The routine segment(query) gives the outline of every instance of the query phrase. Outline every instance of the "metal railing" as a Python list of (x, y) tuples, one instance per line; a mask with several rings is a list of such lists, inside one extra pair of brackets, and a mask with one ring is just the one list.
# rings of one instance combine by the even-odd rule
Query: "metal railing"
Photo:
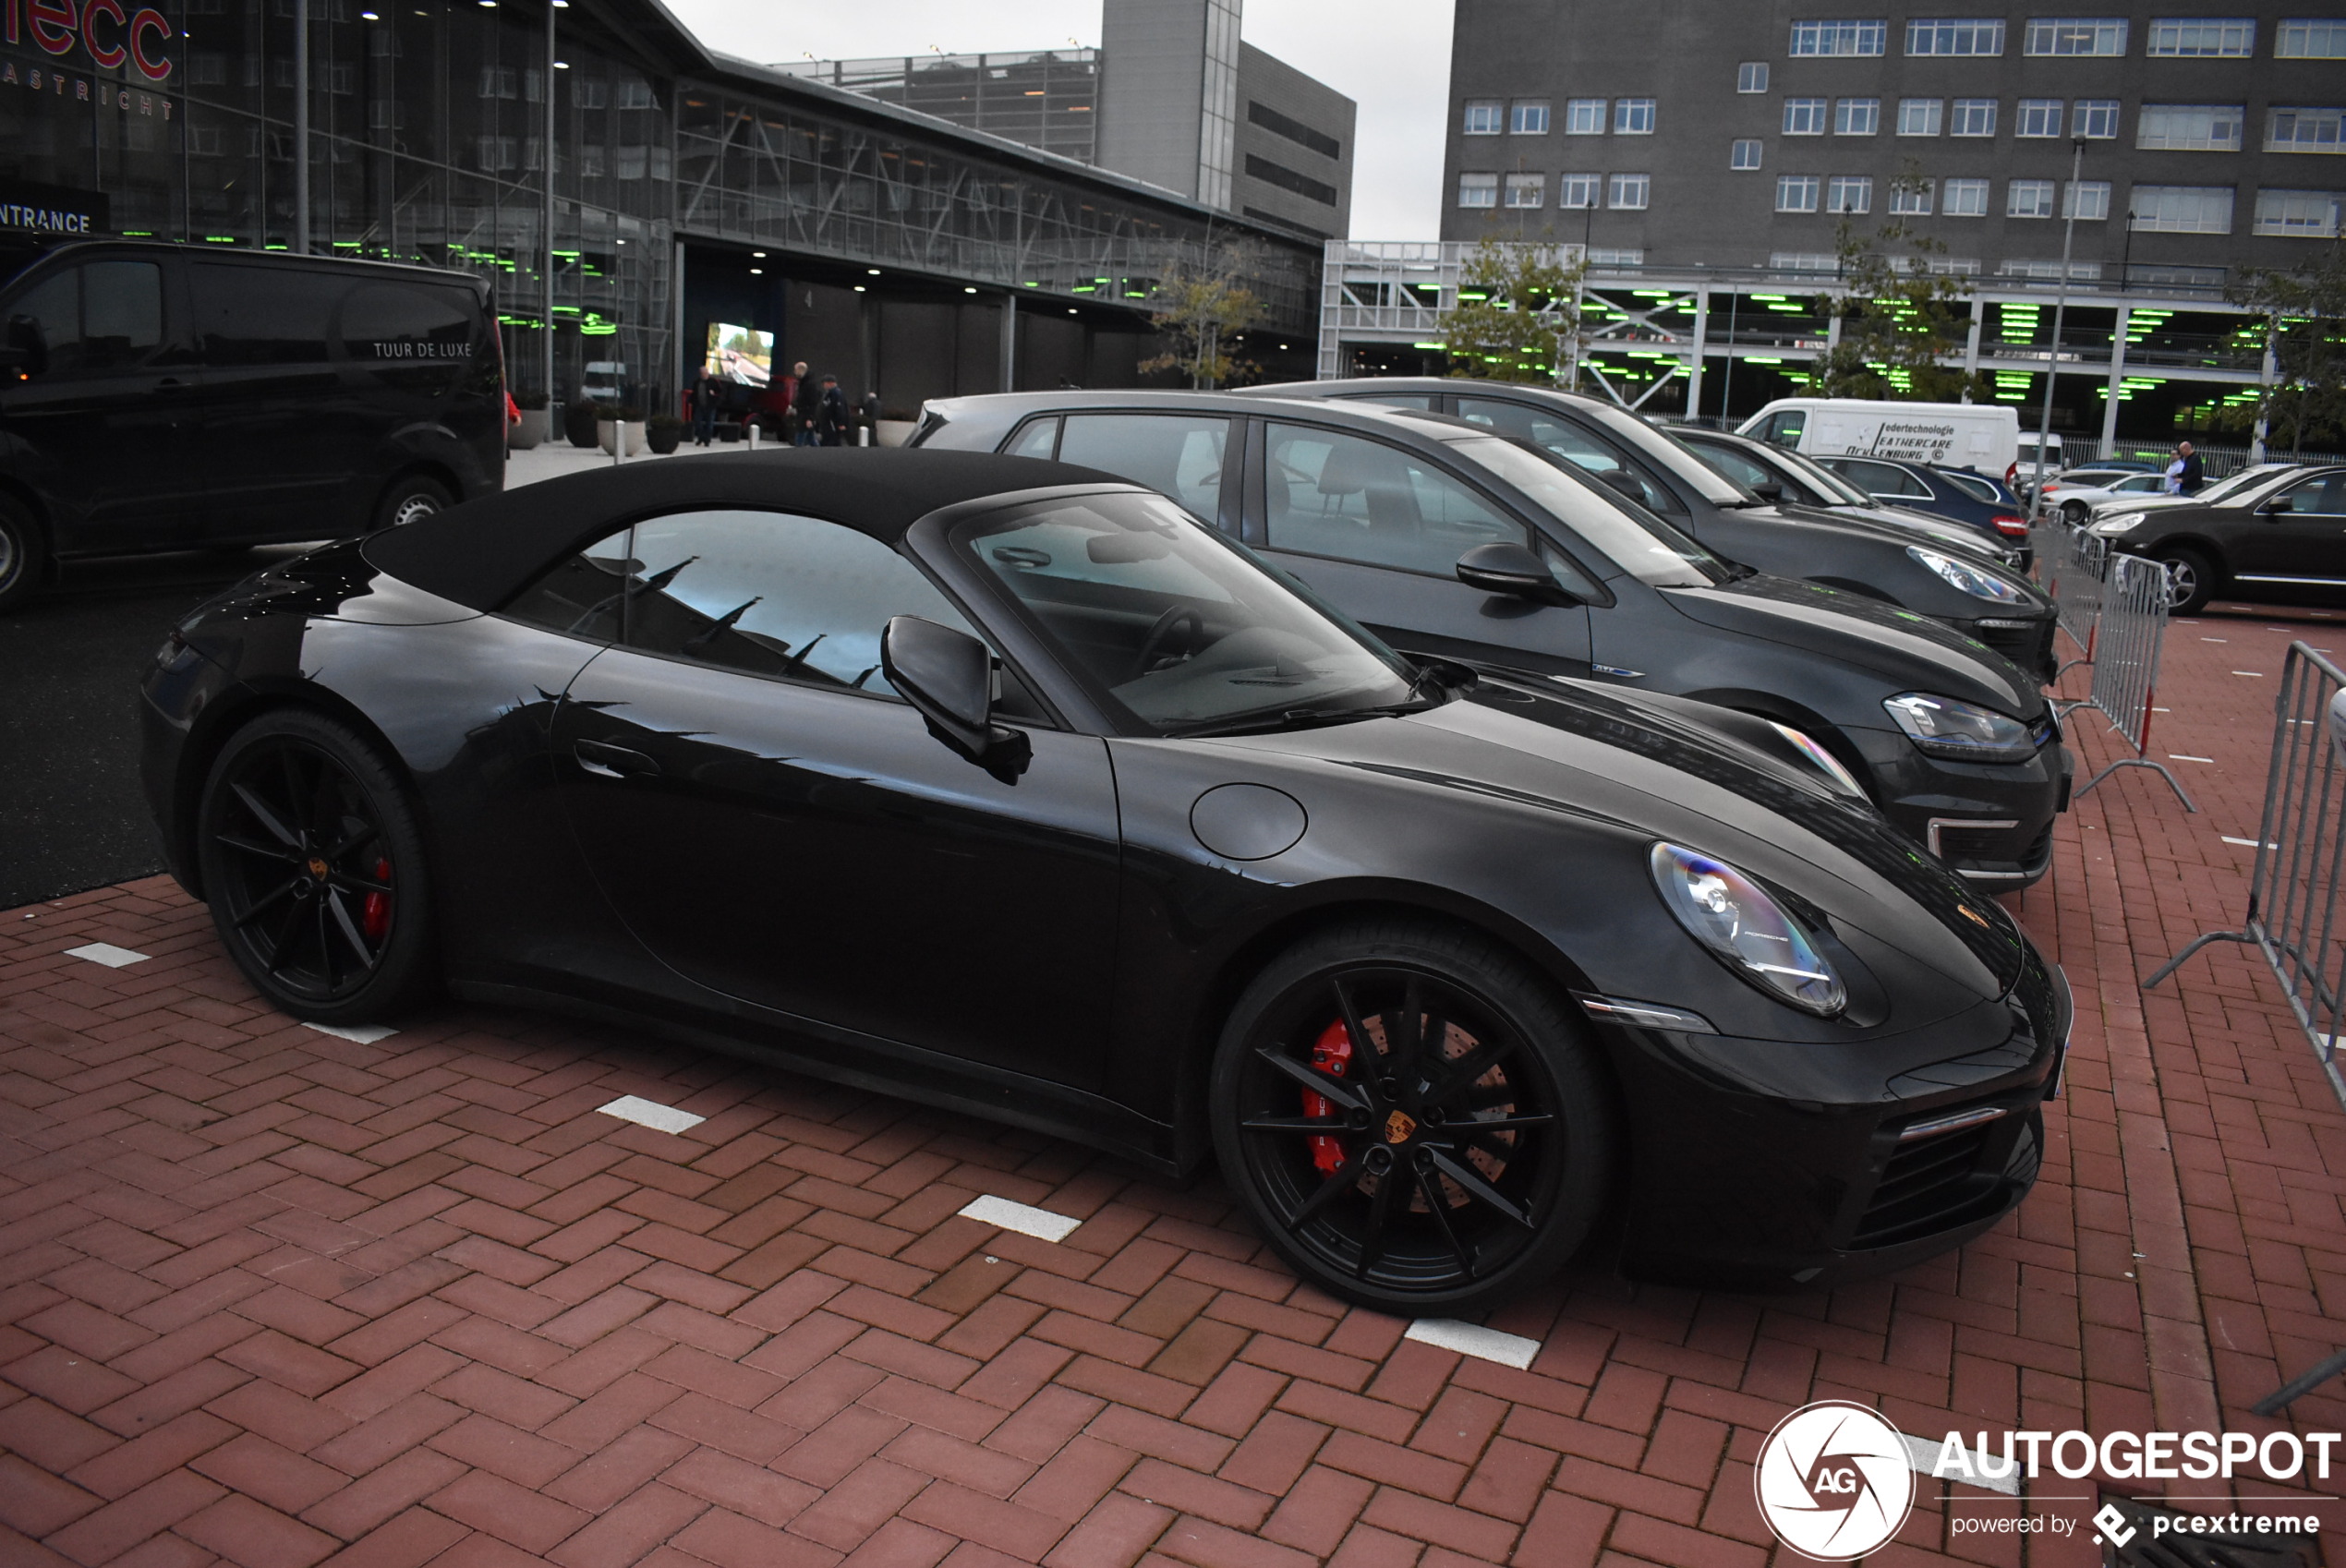
[(2132, 555), (2109, 557), (2093, 639), (2091, 694), (2070, 712), (2092, 706), (2110, 719), (2110, 728), (2133, 745), (2135, 755), (2110, 762), (2075, 792), (2080, 798), (2122, 767), (2153, 769), (2170, 784), (2189, 813), (2198, 810), (2171, 771), (2146, 754), (2170, 602), (2168, 573), (2164, 564)]
[(2031, 523), (2032, 564), (2059, 611), (2058, 626), (2078, 647), (2081, 657), (2061, 664), (2052, 679), (2056, 682), (2073, 667), (2095, 662), (2097, 629), (2101, 612), (2110, 554), (2108, 541), (2084, 528), (2067, 526), (2050, 513), (2041, 513)]
[(2203, 933), (2141, 983), (2154, 988), (2201, 948), (2220, 941), (2253, 944), (2262, 950), (2342, 1105), (2346, 1105), (2346, 1083), (2337, 1064), (2338, 1038), (2346, 1010), (2346, 933), (2339, 923), (2341, 873), (2346, 871), (2346, 671), (2300, 640), (2290, 646), (2275, 701), (2275, 729), (2245, 919), (2241, 930)]

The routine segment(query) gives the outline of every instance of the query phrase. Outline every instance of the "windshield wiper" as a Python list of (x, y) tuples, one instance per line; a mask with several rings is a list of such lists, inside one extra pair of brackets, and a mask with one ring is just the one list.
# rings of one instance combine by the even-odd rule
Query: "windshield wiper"
[(1353, 720), (1404, 716), (1423, 712), (1441, 705), (1438, 701), (1422, 698), (1400, 703), (1338, 708), (1300, 707), (1228, 723), (1212, 724), (1167, 732), (1173, 738), (1201, 738), (1300, 730), (1349, 722)]

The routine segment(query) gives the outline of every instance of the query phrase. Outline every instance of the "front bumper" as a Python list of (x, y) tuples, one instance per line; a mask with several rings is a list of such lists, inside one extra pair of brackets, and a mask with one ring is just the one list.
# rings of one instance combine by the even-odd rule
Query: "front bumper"
[[(1632, 1119), (1632, 1168), (1621, 1266), (1634, 1278), (1751, 1289), (1814, 1286), (1894, 1270), (1959, 1246), (1993, 1226), (2026, 1197), (2043, 1160), (2041, 1104), (2056, 1091), (2073, 1011), (2065, 978), (2031, 949), (2022, 977), (2004, 999), (1902, 1040), (1827, 1048), (1633, 1029), (1625, 1073)], [(1784, 1052), (1831, 1052), (1832, 1063), (1803, 1062), (1800, 1077), (1834, 1082), (1828, 1098), (1791, 1098), (1781, 1088)]]
[(1846, 731), (1866, 760), (1878, 803), (1886, 815), (1969, 881), (1990, 892), (2016, 891), (2038, 881), (2050, 867), (2053, 819), (2067, 807), (2074, 764), (2056, 732), (2028, 762), (1981, 765), (1944, 761), (1925, 755), (1901, 732), (1881, 730)]
[(2056, 648), (2057, 613), (2038, 616), (1989, 616), (1951, 624), (1999, 654), (2049, 684), (2060, 669)]

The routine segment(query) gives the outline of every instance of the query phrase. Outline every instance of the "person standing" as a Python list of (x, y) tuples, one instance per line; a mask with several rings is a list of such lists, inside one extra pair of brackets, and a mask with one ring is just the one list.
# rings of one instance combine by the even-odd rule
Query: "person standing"
[(2181, 477), (2185, 466), (2183, 450), (2180, 446), (2164, 469), (2161, 488), (2163, 494), (2174, 495), (2181, 493)]
[(2205, 483), (2205, 466), (2190, 441), (2186, 440), (2180, 443), (2177, 451), (2181, 464), (2176, 476), (2179, 493), (2187, 496), (2196, 494)]
[(820, 388), (808, 377), (806, 362), (798, 362), (792, 368), (792, 415), (794, 444), (804, 446), (817, 445), (816, 428), (819, 412)]
[(720, 393), (717, 379), (705, 366), (693, 389), (694, 441), (696, 446), (707, 447), (711, 444)]
[(844, 446), (850, 421), (848, 404), (834, 375), (826, 374), (821, 380), (814, 422), (816, 444), (828, 447)]

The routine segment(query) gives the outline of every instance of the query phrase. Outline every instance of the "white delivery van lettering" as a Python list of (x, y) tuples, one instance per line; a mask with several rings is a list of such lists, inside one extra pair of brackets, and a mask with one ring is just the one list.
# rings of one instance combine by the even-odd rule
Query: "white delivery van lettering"
[(1955, 441), (1956, 428), (1952, 422), (1883, 420), (1878, 430), (1871, 450), (1873, 455), (1900, 460), (1937, 464), (1945, 462)]

